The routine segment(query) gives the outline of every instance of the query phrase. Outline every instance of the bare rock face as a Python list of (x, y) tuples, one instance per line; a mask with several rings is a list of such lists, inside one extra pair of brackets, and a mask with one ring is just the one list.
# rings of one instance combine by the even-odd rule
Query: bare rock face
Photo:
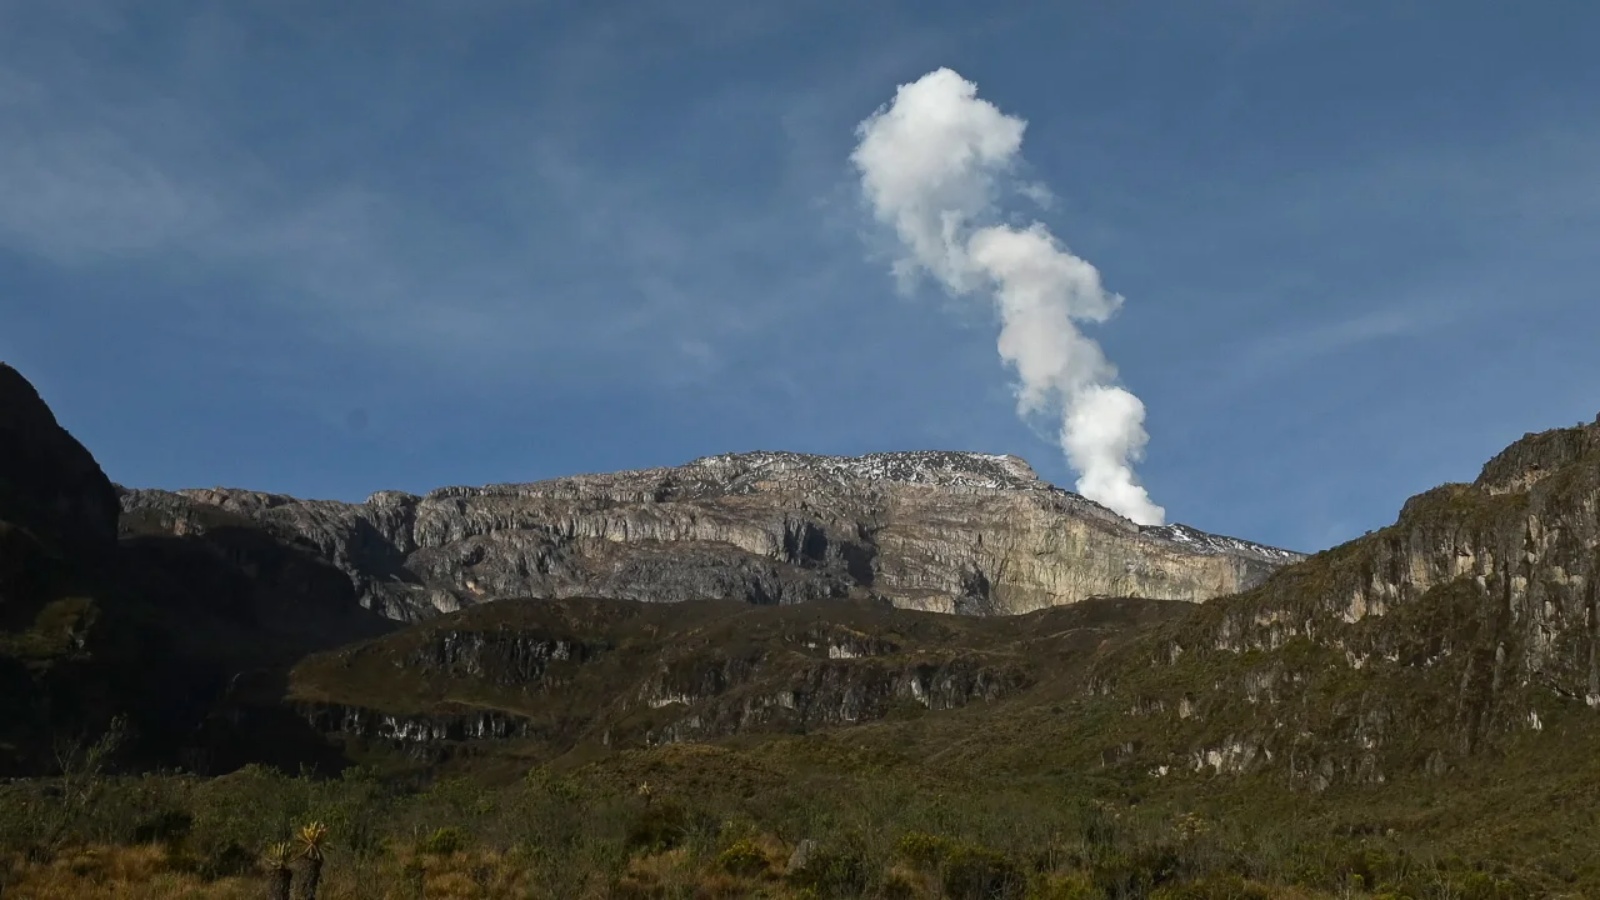
[(1301, 555), (1175, 526), (1142, 528), (1091, 501), (1045, 483), (1018, 457), (915, 451), (848, 458), (782, 453), (734, 454), (704, 458), (679, 467), (572, 477), (530, 484), (440, 488), (424, 497), (383, 491), (360, 504), (304, 500), (243, 490), (125, 491), (122, 500), (125, 517), (176, 535), (204, 530), (216, 511), (247, 518), (331, 561), (350, 576), (365, 605), (397, 620), (418, 620), (487, 600), (512, 597), (590, 597), (666, 602), (705, 598), (778, 605), (841, 597), (877, 597), (904, 608), (975, 614), (1016, 614), (1107, 595), (1198, 601), (1248, 588)]

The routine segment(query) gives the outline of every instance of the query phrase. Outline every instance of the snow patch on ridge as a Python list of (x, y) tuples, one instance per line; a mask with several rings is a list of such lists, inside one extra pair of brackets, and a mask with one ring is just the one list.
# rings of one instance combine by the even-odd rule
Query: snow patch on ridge
[(1212, 534), (1180, 524), (1145, 526), (1140, 529), (1142, 534), (1157, 537), (1177, 543), (1192, 551), (1208, 554), (1233, 553), (1251, 555), (1282, 562), (1293, 562), (1304, 558), (1304, 554), (1225, 536)]
[[(724, 454), (699, 458), (684, 468), (702, 471), (734, 492), (750, 492), (762, 481), (803, 475), (843, 484), (854, 482), (898, 482), (984, 490), (1015, 490), (1065, 495), (1086, 504), (1100, 505), (1041, 479), (1026, 461), (1016, 456), (956, 451), (913, 451), (870, 454), (856, 457), (766, 451)], [(1141, 535), (1181, 546), (1185, 551), (1202, 555), (1245, 555), (1281, 564), (1302, 560), (1305, 554), (1211, 533), (1180, 524), (1155, 526), (1135, 526)]]
[(717, 455), (694, 460), (687, 467), (711, 470), (725, 478), (740, 479), (785, 475), (800, 472), (845, 481), (883, 481), (994, 489), (1053, 491), (1059, 489), (1041, 480), (1025, 461), (1015, 456), (951, 451), (915, 451), (871, 454), (855, 457), (760, 451)]

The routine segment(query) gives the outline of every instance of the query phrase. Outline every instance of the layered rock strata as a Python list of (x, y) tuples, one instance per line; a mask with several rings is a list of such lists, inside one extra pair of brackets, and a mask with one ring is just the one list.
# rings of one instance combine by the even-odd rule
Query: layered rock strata
[(971, 614), (1017, 614), (1102, 595), (1197, 601), (1248, 588), (1301, 555), (1179, 526), (1141, 527), (1092, 502), (1043, 481), (1018, 457), (914, 451), (849, 458), (782, 453), (736, 454), (704, 458), (680, 467), (570, 477), (529, 484), (442, 488), (424, 496), (382, 491), (360, 504), (314, 501), (244, 490), (124, 491), (124, 527), (180, 534), (203, 531), (217, 511), (252, 521), (324, 557), (349, 575), (365, 605), (394, 619), (418, 620), (486, 600), (511, 597), (593, 597), (665, 602), (710, 598), (778, 605), (840, 597), (877, 597), (904, 608)]

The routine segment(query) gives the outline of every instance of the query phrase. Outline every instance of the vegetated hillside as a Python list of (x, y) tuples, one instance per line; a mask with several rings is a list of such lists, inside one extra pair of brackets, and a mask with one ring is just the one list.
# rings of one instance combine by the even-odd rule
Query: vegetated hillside
[(1553, 722), (1592, 717), (1600, 699), (1600, 609), (1600, 427), (1599, 423), (1526, 436), (1490, 461), (1474, 483), (1446, 485), (1410, 499), (1394, 524), (1281, 572), (1256, 589), (1210, 603), (1100, 664), (1096, 690), (1129, 707), (1130, 762), (1139, 765), (1232, 772), (1268, 767), (1318, 789), (1340, 780), (1377, 783), (1412, 770), (1443, 773), (1479, 749), (1493, 749), (1518, 732), (1540, 732)]
[(487, 739), (524, 739), (539, 746), (522, 750), (549, 757), (573, 750), (595, 752), (752, 733), (798, 733), (997, 701), (1026, 693), (1042, 681), (1060, 682), (1081, 672), (1093, 654), (1155, 625), (1184, 616), (1192, 607), (1182, 602), (1098, 599), (1017, 617), (972, 618), (899, 610), (879, 602), (827, 601), (788, 607), (767, 607), (723, 601), (692, 601), (671, 605), (575, 598), (561, 601), (501, 600), (423, 623), (393, 635), (312, 657), (293, 670), (290, 701), (320, 729), (351, 739), (427, 750)]
[(242, 490), (128, 491), (122, 497), (126, 520), (149, 532), (203, 533), (216, 509), (251, 520), (287, 541), (308, 547), (349, 575), (365, 605), (397, 620), (417, 620), (492, 599), (593, 597), (661, 602), (722, 598), (770, 605), (852, 597), (879, 598), (901, 607), (978, 614), (1015, 614), (1098, 596), (1134, 596), (1195, 601), (1246, 588), (1301, 555), (1179, 526), (1142, 528), (1094, 503), (1042, 481), (1018, 458), (970, 453), (910, 452), (847, 458), (785, 453), (750, 453), (709, 457), (678, 467), (565, 478), (531, 484), (438, 489), (425, 497), (382, 491), (361, 504), (312, 501)]

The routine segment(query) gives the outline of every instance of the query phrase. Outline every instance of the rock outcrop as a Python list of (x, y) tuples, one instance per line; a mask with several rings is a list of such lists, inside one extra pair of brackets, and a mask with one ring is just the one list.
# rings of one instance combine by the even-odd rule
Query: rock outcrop
[(254, 523), (315, 552), (348, 574), (365, 606), (398, 620), (418, 620), (495, 598), (579, 596), (669, 602), (713, 597), (776, 605), (850, 596), (883, 598), (903, 608), (974, 614), (1017, 614), (1103, 595), (1198, 601), (1250, 587), (1301, 555), (1176, 526), (1142, 528), (1094, 503), (1044, 482), (1020, 458), (966, 453), (919, 452), (841, 458), (782, 453), (737, 454), (705, 458), (680, 467), (565, 478), (531, 484), (443, 488), (424, 496), (382, 491), (360, 504), (312, 501), (242, 490), (126, 491), (122, 498), (125, 526), (174, 534), (203, 533), (219, 511)]
[(1158, 723), (1162, 739), (1149, 745), (1156, 765), (1236, 772), (1276, 766), (1314, 788), (1340, 781), (1377, 782), (1408, 770), (1443, 771), (1468, 754), (1517, 733), (1539, 730), (1561, 717), (1600, 708), (1600, 429), (1597, 423), (1526, 436), (1487, 463), (1475, 483), (1442, 486), (1408, 500), (1395, 524), (1282, 571), (1255, 590), (1206, 604), (1192, 617), (1106, 665), (1097, 690)]

